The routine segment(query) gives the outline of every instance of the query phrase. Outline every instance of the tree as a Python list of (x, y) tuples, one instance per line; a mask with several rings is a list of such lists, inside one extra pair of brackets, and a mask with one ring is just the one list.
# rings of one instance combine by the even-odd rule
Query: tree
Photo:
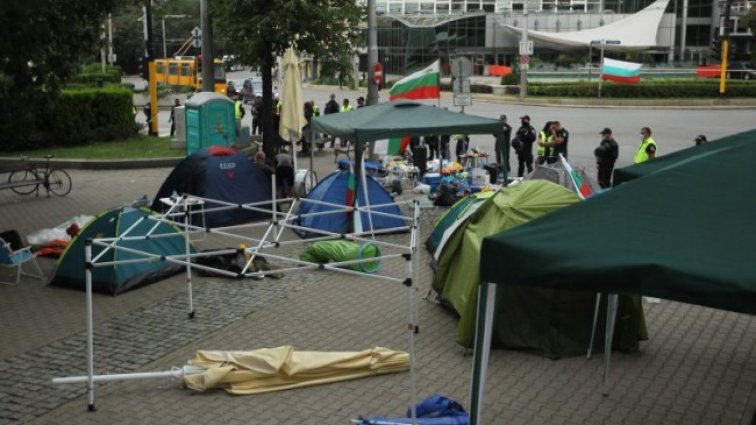
[(226, 45), (234, 45), (243, 63), (252, 64), (261, 72), (263, 80), (263, 123), (264, 135), (263, 148), (268, 157), (274, 154), (277, 129), (273, 129), (272, 112), (272, 72), (277, 56), (281, 56), (288, 47), (311, 54), (325, 70), (349, 72), (355, 44), (360, 35), (357, 26), (363, 19), (364, 8), (356, 4), (356, 0), (215, 0), (212, 6), (215, 32), (226, 39)]
[(32, 1), (4, 1), (0, 16), (0, 26), (3, 30), (3, 35), (0, 39), (0, 148), (10, 148), (36, 138), (41, 130), (41, 123), (60, 89), (62, 83), (72, 76), (83, 58), (94, 54), (100, 42), (100, 31), (107, 12), (113, 8), (115, 0), (36, 0)]

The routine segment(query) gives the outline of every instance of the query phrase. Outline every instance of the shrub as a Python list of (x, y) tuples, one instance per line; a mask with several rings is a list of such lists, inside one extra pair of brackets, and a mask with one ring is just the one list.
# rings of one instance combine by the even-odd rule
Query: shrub
[(64, 146), (90, 143), (96, 141), (106, 141), (129, 136), (134, 133), (134, 120), (132, 96), (128, 89), (116, 86), (101, 88), (93, 88), (77, 90), (66, 90), (62, 91), (54, 107), (53, 114), (49, 124), (48, 145)]
[[(719, 96), (719, 84), (717, 80), (705, 80), (679, 80), (645, 81), (639, 84), (621, 84), (609, 82), (604, 82), (602, 88), (602, 97), (609, 98), (711, 98)], [(528, 87), (528, 93), (532, 96), (557, 97), (596, 97), (598, 93), (598, 81), (594, 82), (546, 83), (531, 83)], [(750, 82), (736, 81), (728, 81), (727, 97), (756, 97), (756, 84)]]

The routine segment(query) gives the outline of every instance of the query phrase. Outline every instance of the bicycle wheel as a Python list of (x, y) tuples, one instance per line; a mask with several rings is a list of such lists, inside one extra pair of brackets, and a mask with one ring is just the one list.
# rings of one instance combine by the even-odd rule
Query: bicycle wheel
[(67, 195), (71, 191), (72, 187), (72, 182), (70, 177), (67, 172), (61, 169), (50, 169), (48, 176), (48, 190), (54, 194), (61, 197)]
[(11, 190), (16, 193), (22, 195), (27, 195), (32, 193), (37, 190), (39, 183), (38, 175), (34, 169), (26, 169), (24, 170), (16, 170), (11, 173), (8, 178), (8, 183), (17, 185), (19, 186), (11, 186)]

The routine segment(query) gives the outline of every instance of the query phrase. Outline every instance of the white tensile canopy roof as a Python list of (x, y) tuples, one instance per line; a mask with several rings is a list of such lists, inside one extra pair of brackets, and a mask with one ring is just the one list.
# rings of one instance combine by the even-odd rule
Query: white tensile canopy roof
[[(661, 20), (670, 0), (657, 0), (639, 12), (624, 19), (603, 26), (580, 31), (564, 32), (549, 32), (528, 30), (528, 37), (538, 42), (566, 47), (588, 47), (592, 41), (601, 40), (621, 41), (619, 45), (611, 46), (615, 49), (645, 49), (657, 46), (657, 34)], [(508, 29), (521, 33), (524, 29), (508, 25)]]

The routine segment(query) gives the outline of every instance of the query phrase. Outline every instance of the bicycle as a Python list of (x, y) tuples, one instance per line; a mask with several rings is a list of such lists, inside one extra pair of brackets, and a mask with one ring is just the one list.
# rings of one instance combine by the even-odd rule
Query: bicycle
[[(65, 170), (51, 167), (50, 160), (54, 155), (43, 156), (46, 160), (44, 169), (38, 168), (37, 164), (32, 162), (26, 167), (11, 172), (6, 186), (16, 193), (22, 195), (27, 195), (35, 192), (38, 197), (40, 186), (44, 187), (48, 198), (51, 192), (57, 196), (64, 196), (71, 192), (72, 186), (72, 182), (70, 176)], [(22, 157), (21, 161), (28, 161), (29, 157)]]

